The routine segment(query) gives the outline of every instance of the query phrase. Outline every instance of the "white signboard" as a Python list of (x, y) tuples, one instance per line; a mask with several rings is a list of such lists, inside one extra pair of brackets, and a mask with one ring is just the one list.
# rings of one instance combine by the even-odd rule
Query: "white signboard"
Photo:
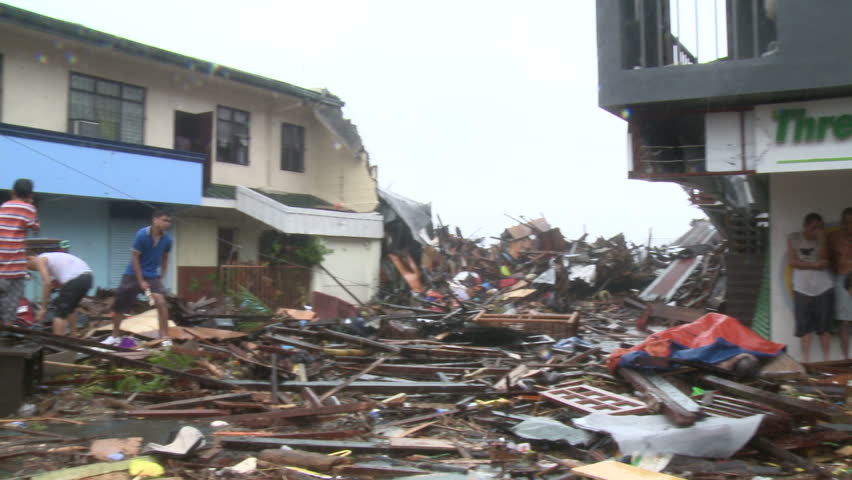
[(847, 169), (852, 168), (852, 98), (840, 98), (828, 100), (762, 105), (755, 108), (755, 142), (756, 172), (761, 173)]

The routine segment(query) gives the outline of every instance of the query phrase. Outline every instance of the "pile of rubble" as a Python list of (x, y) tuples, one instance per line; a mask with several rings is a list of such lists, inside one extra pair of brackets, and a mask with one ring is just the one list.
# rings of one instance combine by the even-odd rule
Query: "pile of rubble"
[(610, 479), (847, 478), (852, 473), (848, 389), (851, 361), (799, 364), (782, 352), (784, 347), (760, 338), (731, 318), (704, 311), (720, 302), (720, 240), (701, 222), (671, 248), (631, 245), (622, 238), (567, 241), (541, 218), (506, 230), (498, 245), (486, 247), (444, 227), (416, 242), (422, 229), (391, 227), (380, 302), (356, 306), (327, 295), (315, 294), (313, 310), (234, 311), (211, 299), (188, 304), (172, 298), (169, 331), (175, 344), (165, 349), (156, 337), (156, 316), (152, 310), (129, 318), (121, 325), (127, 336), (120, 346), (104, 346), (97, 339), (109, 332), (109, 323), (96, 321), (109, 310), (104, 296), (89, 300), (90, 329), (81, 339), (16, 327), (3, 327), (0, 363), (9, 391), (0, 404), (0, 435), (0, 474), (7, 478), (55, 479), (212, 478), (302, 479), (329, 478), (581, 478)]

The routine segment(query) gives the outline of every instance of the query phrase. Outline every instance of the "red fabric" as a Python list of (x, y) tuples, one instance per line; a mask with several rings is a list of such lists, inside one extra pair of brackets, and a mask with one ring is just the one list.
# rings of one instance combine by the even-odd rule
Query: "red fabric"
[(29, 229), (38, 231), (38, 222), (36, 216), (36, 208), (31, 204), (17, 200), (10, 200), (0, 205), (0, 278), (24, 278), (27, 274), (27, 263), (25, 241)]
[(692, 323), (677, 326), (649, 336), (645, 341), (629, 349), (616, 349), (610, 355), (607, 362), (610, 372), (615, 370), (621, 357), (629, 352), (638, 351), (646, 351), (649, 355), (660, 356), (669, 356), (671, 352), (671, 341), (676, 342), (689, 348), (697, 348), (714, 343), (716, 339), (720, 337), (744, 349), (769, 354), (775, 354), (781, 351), (785, 345), (769, 341), (761, 337), (732, 317), (717, 313), (708, 313)]
[(518, 280), (514, 278), (505, 278), (503, 279), (499, 279), (498, 284), (498, 288), (501, 289), (509, 287), (516, 284)]

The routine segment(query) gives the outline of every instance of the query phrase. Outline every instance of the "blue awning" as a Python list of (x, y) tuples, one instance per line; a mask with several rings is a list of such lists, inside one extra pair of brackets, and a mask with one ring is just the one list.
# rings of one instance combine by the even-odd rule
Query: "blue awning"
[(62, 133), (4, 124), (0, 124), (0, 188), (10, 188), (16, 178), (29, 178), (33, 180), (37, 192), (179, 204), (199, 205), (201, 201), (204, 155), (81, 137)]

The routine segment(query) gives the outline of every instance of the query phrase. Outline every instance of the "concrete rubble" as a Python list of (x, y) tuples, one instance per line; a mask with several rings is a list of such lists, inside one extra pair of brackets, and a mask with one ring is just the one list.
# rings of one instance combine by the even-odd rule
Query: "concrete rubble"
[[(21, 479), (252, 478), (260, 479), (357, 478), (588, 478), (791, 479), (848, 478), (852, 472), (849, 382), (851, 361), (800, 364), (719, 311), (724, 307), (723, 241), (702, 222), (670, 247), (632, 245), (622, 237), (566, 239), (543, 219), (518, 221), (489, 248), (451, 228), (418, 223), (415, 205), (388, 228), (381, 295), (366, 305), (318, 297), (324, 308), (258, 306), (255, 301), (231, 302), (210, 298), (191, 303), (170, 298), (173, 345), (164, 348), (145, 308), (125, 322), (126, 343), (107, 347), (97, 341), (108, 333), (109, 292), (100, 292), (82, 305), (89, 321), (81, 337), (64, 337), (21, 326), (3, 326), (0, 365), (9, 390), (0, 406), (0, 477)], [(737, 329), (738, 334), (720, 333), (712, 348), (739, 349), (734, 356), (678, 355), (712, 345), (685, 346), (667, 336), (712, 321)]]

